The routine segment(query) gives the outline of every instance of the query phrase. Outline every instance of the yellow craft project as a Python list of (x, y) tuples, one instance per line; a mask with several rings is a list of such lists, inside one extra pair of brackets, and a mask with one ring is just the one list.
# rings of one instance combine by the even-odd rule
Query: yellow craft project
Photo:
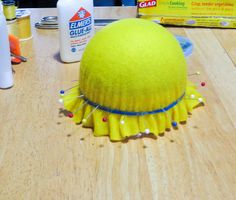
[(162, 133), (167, 129), (178, 126), (178, 122), (185, 122), (193, 108), (204, 102), (202, 96), (198, 93), (193, 85), (187, 79), (187, 67), (185, 57), (179, 44), (173, 35), (166, 29), (160, 25), (141, 19), (125, 19), (112, 23), (101, 30), (91, 39), (84, 52), (80, 67), (79, 84), (68, 91), (61, 91), (62, 97), (60, 101), (64, 104), (65, 108), (70, 112), (69, 117), (73, 117), (74, 122), (81, 123), (85, 127), (89, 127), (93, 128), (95, 136), (109, 136), (112, 141), (120, 141), (133, 136), (140, 136), (140, 134), (153, 134), (156, 136)]

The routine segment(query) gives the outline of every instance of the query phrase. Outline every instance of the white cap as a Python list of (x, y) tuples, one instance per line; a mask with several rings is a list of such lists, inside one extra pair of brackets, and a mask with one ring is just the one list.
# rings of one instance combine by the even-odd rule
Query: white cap
[(0, 88), (4, 89), (11, 88), (13, 85), (13, 76), (12, 71), (8, 71), (6, 72), (1, 72), (0, 75)]

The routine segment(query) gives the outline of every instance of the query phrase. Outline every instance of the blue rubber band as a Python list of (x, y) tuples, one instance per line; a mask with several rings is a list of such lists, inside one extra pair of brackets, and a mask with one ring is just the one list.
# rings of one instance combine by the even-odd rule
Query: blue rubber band
[[(109, 108), (104, 106), (102, 106), (89, 100), (88, 98), (84, 96), (82, 97), (87, 103), (88, 104), (94, 107), (98, 107), (98, 109), (111, 113), (115, 114), (131, 116), (141, 116), (150, 114), (154, 114), (161, 113), (165, 112), (169, 110), (175, 106), (182, 100), (185, 95), (185, 92), (182, 96), (175, 101), (169, 105), (164, 108), (160, 109), (152, 110), (154, 111), (139, 112), (135, 112), (125, 111), (114, 109)], [(80, 92), (82, 96), (84, 94)]]

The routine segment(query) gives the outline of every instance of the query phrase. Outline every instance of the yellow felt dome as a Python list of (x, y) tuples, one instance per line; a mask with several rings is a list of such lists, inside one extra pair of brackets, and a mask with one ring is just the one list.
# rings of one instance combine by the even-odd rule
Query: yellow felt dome
[(158, 108), (165, 107), (181, 96), (185, 92), (186, 86), (186, 79), (187, 73), (186, 62), (180, 46), (174, 36), (163, 27), (152, 22), (141, 19), (126, 19), (111, 24), (100, 31), (95, 35), (88, 45), (82, 57), (80, 72), (80, 90), (87, 98), (96, 103), (110, 108), (128, 111), (150, 111)]
[(87, 46), (83, 55), (80, 67), (79, 81), (79, 85), (71, 89), (67, 95), (63, 96), (63, 101), (66, 108), (73, 114), (73, 118), (76, 123), (82, 122), (83, 126), (94, 128), (94, 136), (100, 136), (109, 135), (112, 140), (120, 140), (142, 133), (158, 135), (174, 124), (175, 126), (182, 121), (186, 121), (189, 112), (203, 100), (200, 94), (187, 81), (187, 71), (186, 62), (181, 48), (174, 36), (163, 27), (152, 22), (141, 19), (124, 19), (111, 24), (99, 31), (92, 39)]

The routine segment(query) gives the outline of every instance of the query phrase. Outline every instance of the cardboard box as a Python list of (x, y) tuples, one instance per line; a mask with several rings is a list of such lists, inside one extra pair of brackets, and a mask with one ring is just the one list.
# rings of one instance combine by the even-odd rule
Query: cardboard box
[(181, 0), (138, 0), (138, 13), (139, 17), (146, 19), (154, 20), (162, 24), (166, 24), (182, 26), (192, 26), (209, 27), (232, 28), (236, 28), (236, 1), (234, 0)]

